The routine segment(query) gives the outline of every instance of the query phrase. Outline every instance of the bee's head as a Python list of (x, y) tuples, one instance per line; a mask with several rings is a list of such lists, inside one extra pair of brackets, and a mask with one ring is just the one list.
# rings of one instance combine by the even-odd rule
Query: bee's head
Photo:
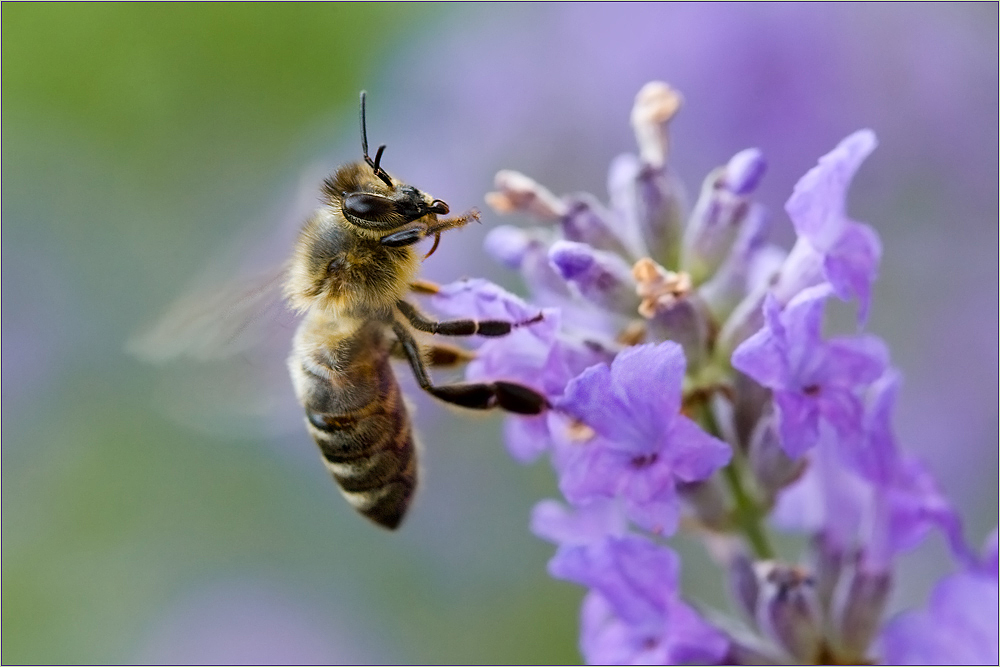
[(345, 166), (324, 183), (324, 194), (328, 203), (340, 209), (345, 219), (365, 236), (378, 238), (429, 215), (446, 215), (450, 210), (444, 201), (435, 199), (416, 188), (393, 179), (381, 166), (381, 160), (386, 147), (382, 144), (377, 150), (374, 158), (369, 157), (365, 113), (366, 93), (362, 90), (360, 108), (363, 162)]

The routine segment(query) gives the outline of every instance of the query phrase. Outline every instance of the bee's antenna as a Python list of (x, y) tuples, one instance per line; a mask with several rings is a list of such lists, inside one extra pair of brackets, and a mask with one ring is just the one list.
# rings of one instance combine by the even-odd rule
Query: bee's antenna
[(366, 127), (366, 91), (362, 90), (360, 94), (360, 118), (363, 154), (366, 163), (373, 168), (374, 175), (390, 187), (394, 187), (392, 180), (380, 165), (381, 158), (386, 146), (382, 144), (377, 150), (374, 160), (368, 155), (368, 145)]

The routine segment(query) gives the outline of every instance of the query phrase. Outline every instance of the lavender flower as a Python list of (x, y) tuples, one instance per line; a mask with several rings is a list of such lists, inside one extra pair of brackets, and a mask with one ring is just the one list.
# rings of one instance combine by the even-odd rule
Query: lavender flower
[[(701, 430), (691, 419), (679, 414), (684, 361), (680, 346), (669, 341), (656, 346), (646, 345), (630, 348), (617, 355), (610, 368), (605, 365), (592, 366), (572, 380), (556, 405), (557, 411), (586, 426), (585, 435), (569, 435), (556, 457), (561, 491), (574, 504), (584, 503), (596, 497), (621, 498), (624, 503), (626, 515), (640, 527), (657, 534), (673, 534), (681, 510), (676, 491), (677, 483), (691, 483), (706, 479), (729, 461), (732, 452), (724, 443)], [(572, 433), (573, 429), (565, 428), (561, 433)]]
[(551, 576), (576, 582), (592, 588), (581, 609), (581, 650), (588, 662), (596, 664), (663, 664), (718, 663), (729, 648), (725, 635), (702, 619), (692, 608), (681, 600), (679, 592), (679, 559), (676, 553), (643, 537), (624, 533), (625, 522), (614, 501), (591, 502), (578, 511), (568, 511), (552, 501), (540, 503), (535, 509), (532, 525), (537, 534), (561, 545), (549, 565)]
[[(843, 664), (908, 658), (931, 661), (949, 651), (946, 639), (929, 639), (920, 629), (934, 622), (957, 628), (968, 620), (960, 604), (980, 591), (996, 602), (996, 539), (985, 560), (993, 565), (987, 572), (964, 543), (960, 519), (923, 464), (899, 449), (890, 424), (899, 382), (885, 344), (873, 334), (823, 335), (823, 313), (830, 296), (857, 301), (859, 325), (866, 321), (881, 250), (878, 234), (846, 213), (847, 187), (876, 142), (870, 129), (851, 134), (798, 182), (785, 208), (799, 237), (789, 253), (767, 241), (768, 215), (752, 198), (766, 168), (761, 150), (745, 149), (709, 175), (692, 210), (686, 215), (684, 191), (669, 165), (668, 124), (680, 107), (680, 95), (655, 81), (641, 89), (631, 115), (640, 155), (619, 157), (611, 164), (608, 207), (585, 195), (557, 196), (526, 176), (502, 171), (488, 200), (500, 213), (527, 212), (546, 225), (539, 229), (498, 228), (487, 238), (487, 250), (509, 267), (520, 269), (544, 317), (510, 336), (486, 341), (468, 372), (469, 378), (520, 381), (546, 394), (553, 409), (538, 418), (513, 417), (506, 433), (511, 454), (523, 462), (548, 452), (569, 507), (547, 500), (536, 507), (532, 529), (559, 545), (548, 571), (589, 588), (581, 615), (581, 650), (588, 661), (609, 663), (692, 662)], [(885, 623), (897, 556), (919, 544), (933, 528), (942, 532), (961, 571), (939, 583), (929, 609)], [(703, 613), (682, 599), (677, 583), (679, 557), (662, 542), (683, 527), (694, 527), (730, 580), (743, 620)], [(447, 287), (436, 297), (439, 308), (470, 316), (530, 319), (533, 307), (480, 280)], [(996, 656), (996, 622), (970, 626), (966, 656)], [(776, 552), (771, 531), (804, 532), (810, 545), (804, 554)]]
[(834, 428), (842, 443), (856, 440), (861, 437), (863, 407), (860, 394), (885, 371), (888, 357), (884, 344), (874, 336), (845, 337), (824, 341), (821, 336), (823, 306), (832, 289), (827, 282), (801, 291), (782, 309), (776, 298), (769, 293), (764, 305), (765, 327), (735, 350), (732, 357), (732, 366), (772, 390), (776, 416), (783, 446), (790, 457), (797, 458), (819, 442), (821, 424)]
[(983, 563), (947, 577), (938, 583), (933, 592), (927, 609), (905, 613), (891, 622), (880, 637), (886, 661), (895, 664), (970, 664), (992, 665), (998, 662), (997, 628), (1000, 603), (998, 596), (997, 533), (995, 529), (987, 541)]

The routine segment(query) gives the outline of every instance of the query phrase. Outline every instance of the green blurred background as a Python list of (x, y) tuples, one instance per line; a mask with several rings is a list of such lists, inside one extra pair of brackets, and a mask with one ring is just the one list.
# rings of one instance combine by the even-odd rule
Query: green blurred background
[[(5, 663), (210, 662), (360, 662), (573, 661), (576, 593), (567, 585), (539, 598), (548, 550), (523, 528), (531, 502), (549, 488), (545, 470), (526, 475), (502, 453), (496, 419), (455, 427), (446, 445), (463, 460), (428, 472), (429, 493), (400, 534), (388, 534), (359, 519), (339, 496), (304, 431), (286, 438), (228, 434), (225, 414), (215, 434), (187, 427), (167, 417), (155, 397), (162, 370), (142, 365), (122, 353), (128, 335), (163, 308), (244, 231), (266, 235), (289, 198), (299, 173), (311, 160), (357, 160), (357, 92), (372, 87), (373, 120), (388, 117), (377, 82), (413, 31), (431, 30), (442, 9), (425, 5), (3, 5), (3, 658)], [(461, 479), (462, 471), (497, 467), (521, 490), (501, 488), (505, 482)], [(301, 429), (288, 381), (280, 376), (274, 390)], [(204, 374), (224, 393), (230, 367)], [(439, 452), (440, 429), (430, 427), (423, 438)], [(281, 362), (287, 350), (269, 350)], [(334, 155), (337, 142), (351, 147)]]
[[(702, 175), (741, 148), (757, 144), (775, 159), (762, 196), (776, 213), (798, 175), (851, 130), (872, 124), (884, 142), (852, 195), (852, 209), (879, 229), (887, 249), (871, 327), (888, 339), (908, 380), (900, 406), (903, 436), (932, 464), (969, 519), (975, 541), (997, 522), (996, 7), (920, 9), (625, 7), (258, 4), (3, 4), (2, 28), (3, 564), (3, 659), (4, 663), (245, 662), (575, 663), (579, 589), (545, 576), (550, 549), (526, 529), (531, 505), (556, 491), (547, 466), (519, 467), (503, 451), (498, 417), (468, 418), (417, 397), (419, 430), (426, 445), (424, 488), (401, 531), (388, 535), (356, 516), (338, 494), (301, 427), (277, 343), (219, 364), (148, 367), (123, 353), (128, 337), (189, 287), (279, 262), (324, 170), (357, 157), (357, 91), (368, 88), (370, 141), (388, 144), (385, 165), (458, 209), (480, 205), (493, 171), (519, 167), (557, 190), (588, 189), (601, 196), (608, 159), (633, 147), (626, 118), (634, 91), (651, 77), (678, 83), (689, 103), (677, 126), (679, 171), (693, 193)], [(517, 285), (478, 250), (483, 234), (497, 219), (487, 214), (482, 228), (450, 238), (426, 268), (439, 281), (484, 274)], [(701, 558), (685, 561), (688, 586), (719, 602), (721, 585)]]

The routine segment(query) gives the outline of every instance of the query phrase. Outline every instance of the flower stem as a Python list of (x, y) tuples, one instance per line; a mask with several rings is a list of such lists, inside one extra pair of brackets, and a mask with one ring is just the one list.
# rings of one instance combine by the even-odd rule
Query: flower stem
[(756, 556), (761, 559), (774, 559), (775, 553), (770, 544), (761, 520), (763, 513), (744, 488), (737, 459), (735, 459), (723, 469), (723, 475), (731, 492), (736, 505), (733, 512), (735, 522), (747, 539), (754, 551)]
[[(762, 520), (766, 513), (755, 500), (745, 487), (743, 476), (745, 459), (734, 446), (733, 458), (727, 466), (721, 471), (732, 496), (735, 506), (732, 511), (733, 521), (746, 538), (754, 552), (755, 556), (761, 559), (773, 559), (776, 553), (771, 546)], [(722, 439), (721, 432), (707, 400), (699, 396), (701, 400), (697, 400), (697, 419), (706, 431), (716, 437)]]

